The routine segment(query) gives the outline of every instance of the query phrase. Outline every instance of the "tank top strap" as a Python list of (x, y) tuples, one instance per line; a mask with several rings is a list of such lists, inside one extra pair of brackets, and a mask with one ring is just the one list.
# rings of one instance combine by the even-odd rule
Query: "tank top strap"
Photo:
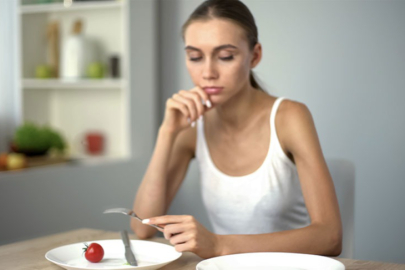
[(273, 105), (271, 112), (270, 121), (271, 133), (276, 133), (275, 123), (275, 119), (278, 108), (280, 104), (285, 98), (284, 97), (280, 97), (278, 98), (277, 98)]
[(270, 134), (271, 138), (271, 145), (276, 148), (276, 151), (279, 151), (281, 148), (278, 136), (277, 135), (275, 121), (276, 116), (280, 103), (286, 98), (282, 97), (278, 97), (280, 98), (277, 98), (273, 105), (271, 112), (270, 121), (270, 126), (271, 130)]

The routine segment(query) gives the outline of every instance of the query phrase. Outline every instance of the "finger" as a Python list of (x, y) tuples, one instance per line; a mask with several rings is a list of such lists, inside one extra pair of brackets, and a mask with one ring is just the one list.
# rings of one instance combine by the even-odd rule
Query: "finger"
[(170, 98), (167, 102), (167, 107), (170, 108), (179, 110), (186, 118), (189, 118), (190, 116), (189, 110), (185, 104), (175, 100), (172, 98)]
[[(188, 91), (181, 91), (180, 94), (194, 101), (194, 103), (197, 109), (197, 114), (198, 112), (197, 118), (199, 118), (199, 116), (203, 115), (203, 114), (205, 111), (205, 109), (203, 105), (201, 97), (197, 92), (193, 91), (194, 92)], [(194, 120), (196, 120), (195, 118)]]
[(198, 116), (198, 112), (196, 106), (196, 105), (193, 100), (183, 95), (178, 93), (173, 95), (173, 99), (186, 105), (190, 113), (190, 117), (192, 121), (194, 121), (196, 120)]
[(185, 232), (186, 233), (177, 234), (173, 236), (170, 238), (170, 242), (172, 245), (176, 245), (183, 244), (190, 240), (192, 237), (191, 235)]
[(196, 86), (189, 91), (194, 92), (196, 92), (201, 98), (201, 102), (202, 100), (203, 105), (205, 105), (208, 109), (212, 107), (212, 104), (210, 100), (209, 96), (201, 87), (197, 86)]
[(175, 245), (175, 250), (178, 252), (183, 252), (192, 251), (192, 245), (189, 240), (188, 242), (183, 243)]
[(166, 225), (167, 226), (166, 224), (161, 224), (159, 225), (147, 224), (154, 227), (160, 231), (160, 232), (164, 233), (164, 229)]
[(188, 222), (192, 220), (192, 216), (182, 215), (166, 215), (164, 216), (152, 217), (148, 219), (144, 219), (141, 223), (150, 224), (160, 225), (165, 224), (170, 224), (177, 223)]
[(170, 224), (165, 226), (164, 233), (163, 231), (165, 239), (171, 239), (172, 236), (173, 238), (173, 235), (181, 234), (185, 232), (187, 229), (187, 227), (185, 223), (177, 223), (173, 224)]

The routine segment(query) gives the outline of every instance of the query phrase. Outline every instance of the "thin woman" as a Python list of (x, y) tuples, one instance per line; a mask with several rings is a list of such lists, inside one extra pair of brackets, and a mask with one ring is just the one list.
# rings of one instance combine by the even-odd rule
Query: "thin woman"
[[(180, 252), (191, 251), (203, 258), (208, 258), (222, 255), (251, 252), (292, 252), (335, 256), (341, 254), (342, 242), (342, 232), (340, 214), (333, 183), (323, 155), (311, 113), (305, 105), (299, 102), (274, 96), (265, 92), (255, 80), (252, 71), (260, 62), (262, 55), (262, 47), (258, 40), (258, 33), (253, 16), (243, 2), (232, 0), (210, 0), (202, 3), (190, 16), (183, 28), (187, 69), (195, 86), (191, 89), (179, 91), (167, 100), (164, 118), (160, 126), (154, 152), (134, 201), (134, 211), (142, 217), (149, 217), (144, 223), (161, 225), (165, 237)], [(208, 230), (191, 215), (165, 215), (184, 178), (190, 162), (193, 158), (197, 159), (200, 169), (203, 200), (213, 227), (213, 232)], [(140, 239), (150, 238), (157, 232), (154, 228), (132, 220), (131, 227)]]

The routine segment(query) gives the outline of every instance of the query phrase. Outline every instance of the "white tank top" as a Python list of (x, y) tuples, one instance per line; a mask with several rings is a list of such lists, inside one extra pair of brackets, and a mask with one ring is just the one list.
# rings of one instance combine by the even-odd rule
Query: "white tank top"
[(204, 134), (204, 123), (202, 119), (197, 122), (197, 134), (196, 157), (198, 161), (200, 170), (200, 179), (203, 202), (207, 210), (208, 215), (215, 234), (260, 234), (300, 228), (309, 225), (310, 219), (304, 201), (296, 167), (294, 163), (288, 158), (280, 146), (275, 127), (275, 116), (279, 105), (284, 98), (278, 98), (273, 105), (270, 116), (270, 143), (267, 155), (261, 166), (254, 172), (244, 176), (230, 176), (223, 173), (216, 167), (211, 158)]

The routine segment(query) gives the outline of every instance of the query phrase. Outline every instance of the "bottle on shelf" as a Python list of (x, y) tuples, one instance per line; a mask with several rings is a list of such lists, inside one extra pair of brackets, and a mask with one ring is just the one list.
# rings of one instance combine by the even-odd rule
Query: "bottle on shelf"
[(71, 34), (67, 38), (63, 45), (62, 50), (61, 73), (61, 79), (76, 80), (86, 77), (86, 71), (87, 67), (92, 60), (92, 51), (90, 47), (89, 49), (90, 44), (86, 38), (83, 33), (83, 24), (81, 20), (76, 20), (74, 23)]

